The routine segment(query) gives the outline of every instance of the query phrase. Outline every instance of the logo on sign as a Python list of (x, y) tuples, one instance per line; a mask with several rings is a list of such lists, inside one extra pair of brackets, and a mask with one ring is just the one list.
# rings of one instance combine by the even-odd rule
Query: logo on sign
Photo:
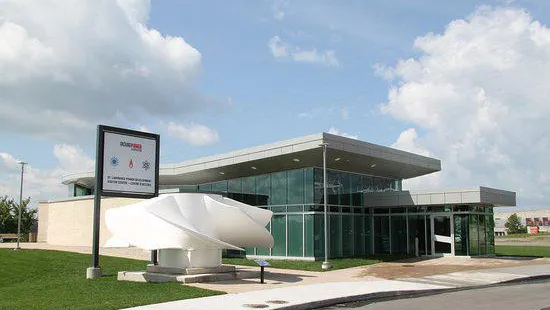
[(131, 158), (128, 166), (131, 170), (133, 168), (134, 164), (133, 165), (133, 161)]
[(112, 158), (111, 156), (110, 163), (112, 167), (115, 167), (119, 165), (119, 161), (118, 157), (114, 156)]
[(150, 164), (147, 160), (143, 162), (142, 165), (142, 169), (146, 171), (150, 169), (151, 164)]
[(132, 151), (136, 151), (141, 152), (142, 150), (142, 144), (138, 143), (127, 142), (121, 141), (120, 144), (121, 147), (126, 147), (131, 149)]

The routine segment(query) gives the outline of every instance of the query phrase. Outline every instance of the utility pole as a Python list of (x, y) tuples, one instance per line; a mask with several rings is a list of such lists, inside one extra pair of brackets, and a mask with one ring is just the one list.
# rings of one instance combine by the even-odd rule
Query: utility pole
[(28, 163), (21, 161), (17, 164), (21, 164), (21, 170), (20, 189), (19, 206), (18, 219), (17, 240), (17, 244), (15, 249), (13, 250), (20, 250), (21, 227), (22, 207), (22, 198), (23, 186), (24, 166)]

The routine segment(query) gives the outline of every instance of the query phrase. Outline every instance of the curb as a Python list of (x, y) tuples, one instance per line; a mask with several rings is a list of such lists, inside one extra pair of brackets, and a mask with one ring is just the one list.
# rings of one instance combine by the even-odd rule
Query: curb
[(504, 281), (496, 283), (494, 284), (512, 284), (519, 283), (532, 280), (543, 280), (550, 279), (550, 274), (546, 274), (548, 275), (543, 275), (527, 276), (515, 279)]
[(276, 309), (293, 310), (302, 310), (313, 309), (332, 306), (339, 304), (347, 303), (371, 301), (371, 302), (416, 297), (421, 297), (444, 293), (454, 292), (458, 291), (491, 287), (501, 285), (514, 284), (534, 280), (545, 280), (550, 279), (550, 275), (545, 275), (527, 276), (511, 280), (482, 285), (477, 285), (464, 287), (446, 288), (436, 289), (416, 290), (390, 291), (347, 296), (309, 302), (293, 305), (279, 307)]
[(427, 296), (452, 291), (456, 288), (445, 288), (443, 289), (411, 290), (401, 291), (390, 291), (364, 294), (320, 300), (294, 305), (279, 307), (276, 309), (293, 310), (301, 310), (314, 309), (323, 307), (327, 307), (339, 304), (365, 301), (367, 300), (378, 301), (386, 299), (394, 299)]

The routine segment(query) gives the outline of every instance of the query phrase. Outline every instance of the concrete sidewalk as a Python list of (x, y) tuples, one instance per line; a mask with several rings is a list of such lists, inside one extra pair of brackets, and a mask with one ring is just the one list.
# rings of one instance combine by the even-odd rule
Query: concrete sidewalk
[(326, 283), (273, 289), (215, 296), (210, 297), (177, 301), (138, 307), (130, 309), (153, 309), (157, 310), (182, 309), (246, 309), (255, 308), (278, 309), (309, 309), (334, 304), (369, 299), (367, 298), (385, 297), (463, 287), (471, 287), (487, 285), (532, 278), (550, 277), (550, 264), (542, 265), (525, 266), (456, 272), (443, 275), (431, 276), (416, 279), (410, 278), (395, 280), (363, 281)]

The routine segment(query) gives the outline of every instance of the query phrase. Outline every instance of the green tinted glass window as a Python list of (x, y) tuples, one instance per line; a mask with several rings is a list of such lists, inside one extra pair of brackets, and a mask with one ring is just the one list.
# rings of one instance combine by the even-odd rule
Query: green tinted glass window
[(486, 224), (487, 230), (486, 228), (487, 248), (487, 254), (495, 254), (494, 232), (494, 225), (495, 227), (494, 219), (493, 215), (487, 215), (485, 216), (486, 220)]
[(314, 183), (313, 168), (307, 168), (305, 169), (304, 170), (304, 203), (313, 203), (314, 199), (313, 200), (314, 190)]
[(242, 198), (242, 179), (238, 178), (239, 179), (234, 179), (228, 180), (227, 184), (228, 188), (228, 193), (230, 193), (229, 197), (238, 201), (243, 201)]
[(303, 206), (301, 205), (291, 205), (287, 206), (287, 212), (303, 212)]
[(468, 215), (464, 214), (454, 214), (454, 229), (455, 255), (465, 255), (463, 256), (469, 255), (468, 250), (469, 229), (468, 222)]
[(315, 257), (324, 257), (324, 218), (322, 214), (315, 214), (314, 217), (314, 253)]
[(483, 255), (487, 254), (486, 233), (485, 216), (483, 215), (478, 215), (478, 229), (479, 249), (479, 255)]
[(353, 220), (354, 216), (350, 214), (346, 214), (341, 216), (342, 228), (342, 257), (352, 257), (354, 252), (353, 245), (354, 247), (354, 235), (353, 224), (354, 224)]
[(270, 201), (270, 187), (271, 189), (270, 175), (268, 174), (266, 175), (261, 175), (256, 177), (256, 189), (257, 201), (257, 205), (266, 205), (271, 204)]
[(471, 256), (475, 256), (479, 254), (478, 237), (478, 216), (476, 215), (469, 215), (469, 244), (470, 250), (469, 252)]
[(354, 222), (354, 256), (361, 256), (365, 255), (365, 237), (364, 220), (364, 216), (353, 216)]
[(288, 256), (303, 257), (303, 217), (300, 213), (300, 215), (288, 215)]
[(287, 172), (287, 186), (288, 204), (302, 204), (304, 201), (304, 177), (303, 170), (299, 169), (297, 170), (292, 170)]
[(363, 205), (362, 201), (363, 195), (361, 183), (361, 179), (360, 175), (354, 174), (350, 174), (350, 186), (351, 200), (351, 204), (354, 206), (361, 206)]
[(364, 221), (364, 227), (365, 239), (364, 237), (365, 245), (365, 255), (369, 255), (373, 254), (373, 245), (372, 241), (373, 236), (372, 225), (372, 216), (365, 216)]
[(350, 174), (345, 172), (341, 172), (339, 176), (342, 186), (340, 198), (340, 204), (343, 205), (347, 206), (351, 205), (351, 191), (350, 178)]
[(407, 254), (407, 237), (406, 216), (391, 215), (391, 240), (392, 254)]
[(256, 194), (256, 190), (255, 177), (247, 177), (242, 179), (242, 193), (247, 194)]
[(212, 183), (212, 191), (215, 192), (227, 192), (227, 181), (222, 181), (218, 182)]
[(304, 217), (305, 232), (304, 236), (305, 240), (305, 256), (308, 257), (314, 257), (314, 230), (313, 215), (309, 215), (307, 213)]
[(328, 204), (335, 205), (339, 205), (340, 203), (340, 198), (342, 191), (343, 187), (342, 183), (340, 179), (340, 173), (333, 171), (329, 170), (328, 172), (327, 170), (327, 194)]
[(373, 229), (374, 237), (374, 254), (390, 254), (390, 233), (389, 220), (389, 216), (374, 216), (374, 225)]
[(202, 192), (211, 192), (212, 190), (212, 184), (210, 183), (206, 183), (208, 184), (203, 184), (199, 185), (199, 191)]
[[(317, 204), (323, 204), (324, 201), (323, 194), (324, 185), (323, 180), (323, 170), (321, 169), (315, 168), (314, 171), (314, 202)], [(328, 190), (327, 193), (328, 195)]]
[(329, 253), (329, 257), (334, 258), (339, 258), (343, 256), (342, 247), (342, 226), (341, 221), (342, 215), (329, 215), (329, 230), (330, 234), (329, 239), (329, 246), (330, 250)]
[(272, 256), (286, 256), (286, 215), (273, 215), (271, 222), (271, 232), (274, 239), (274, 245), (272, 249)]
[(286, 195), (287, 191), (287, 183), (286, 171), (274, 173), (271, 176), (271, 205), (283, 205), (287, 203), (287, 199)]

